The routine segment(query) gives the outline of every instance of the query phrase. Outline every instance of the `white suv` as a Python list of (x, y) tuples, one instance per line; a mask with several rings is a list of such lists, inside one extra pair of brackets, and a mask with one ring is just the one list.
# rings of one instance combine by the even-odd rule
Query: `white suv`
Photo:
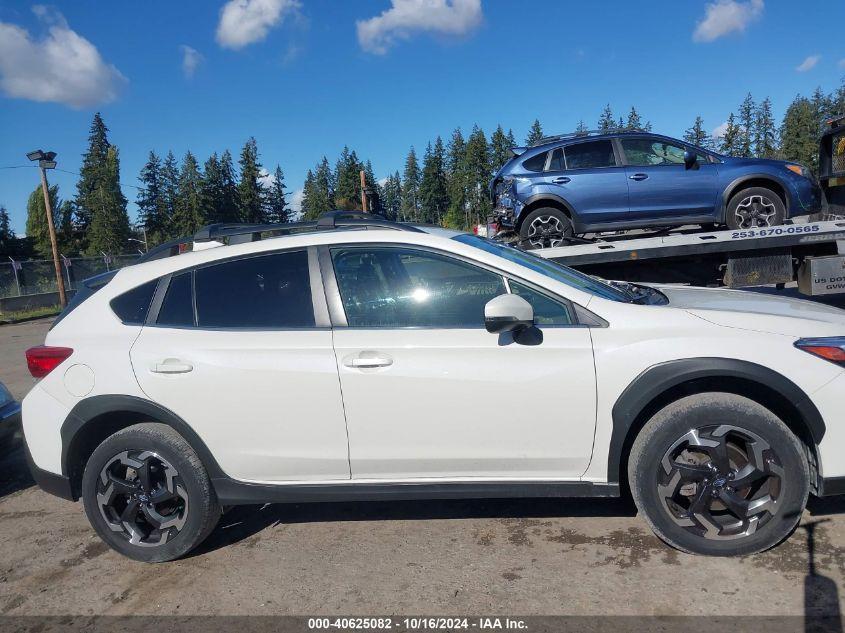
[(845, 493), (845, 371), (845, 312), (818, 304), (731, 290), (636, 286), (603, 282), (536, 256), (471, 235), (334, 214), (316, 223), (278, 226), (213, 226), (192, 237), (193, 250), (175, 256), (175, 243), (152, 252), (147, 261), (89, 283), (47, 336), (46, 345), (26, 352), (31, 372), (41, 379), (23, 401), (23, 425), (36, 481), (46, 490), (72, 500), (82, 499), (92, 526), (111, 547), (139, 561), (162, 561), (177, 558), (198, 545), (213, 529), (224, 507), (250, 503), (476, 497), (616, 496), (629, 489), (642, 515), (662, 540), (685, 551), (715, 555), (753, 553), (777, 544), (796, 527), (809, 495)]

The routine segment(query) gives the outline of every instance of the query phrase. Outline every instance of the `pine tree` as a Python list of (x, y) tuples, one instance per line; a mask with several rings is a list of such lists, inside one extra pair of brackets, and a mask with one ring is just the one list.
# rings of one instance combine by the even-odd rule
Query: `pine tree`
[(162, 164), (160, 178), (162, 195), (165, 212), (164, 226), (165, 224), (164, 237), (170, 239), (178, 237), (177, 233), (174, 226), (174, 219), (177, 202), (177, 196), (179, 181), (179, 169), (173, 151), (169, 151)]
[(202, 213), (202, 204), (201, 193), (203, 182), (203, 178), (196, 159), (189, 150), (183, 160), (179, 176), (174, 213), (172, 220), (173, 229), (176, 235), (183, 236), (191, 235), (206, 223)]
[(575, 131), (579, 135), (588, 135), (589, 129), (583, 119), (580, 119)]
[(720, 152), (728, 156), (738, 156), (741, 131), (740, 127), (737, 125), (734, 113), (730, 113), (726, 123), (725, 131), (720, 142)]
[(129, 220), (126, 207), (127, 201), (121, 190), (119, 175), (119, 154), (116, 146), (109, 146), (101, 175), (102, 180), (92, 199), (94, 206), (89, 229), (87, 233), (88, 241), (88, 252), (94, 254), (104, 253), (112, 255), (122, 253), (127, 247), (130, 234)]
[(388, 176), (383, 188), (382, 201), (382, 207), (383, 213), (387, 219), (395, 220), (399, 218), (401, 213), (401, 203), (402, 199), (401, 182), (400, 174), (397, 170), (394, 174)]
[(368, 206), (367, 211), (383, 215), (383, 201), (384, 190), (380, 183), (376, 180), (373, 168), (369, 159), (364, 165), (365, 181), (365, 185), (369, 190), (367, 202)]
[(813, 103), (807, 98), (797, 95), (787, 109), (780, 129), (781, 145), (781, 154), (784, 159), (806, 165), (815, 171), (818, 166), (818, 145), (817, 110)]
[(486, 219), (491, 210), (491, 202), (487, 189), (492, 173), (488, 144), (483, 131), (476, 125), (467, 140), (465, 161), (468, 179), (467, 193), (470, 210), (470, 221), (477, 224)]
[(539, 119), (535, 119), (529, 131), (528, 135), (526, 139), (526, 145), (531, 146), (540, 141), (544, 136), (543, 130), (541, 125)]
[(16, 236), (11, 226), (10, 218), (7, 210), (4, 206), (0, 205), (0, 257), (5, 258), (14, 255), (17, 249), (17, 241)]
[(210, 223), (223, 222), (222, 208), (223, 204), (222, 199), (223, 182), (221, 166), (217, 153), (215, 151), (207, 160), (203, 167), (199, 201), (200, 215), (204, 220)]
[(610, 104), (607, 104), (603, 110), (598, 121), (598, 130), (605, 131), (611, 130), (616, 127), (616, 123), (614, 117)]
[(490, 149), (493, 170), (497, 171), (508, 161), (511, 156), (510, 149), (514, 146), (510, 144), (507, 134), (505, 134), (500, 124), (491, 136)]
[(260, 182), (262, 166), (259, 162), (257, 144), (254, 137), (250, 137), (243, 147), (239, 161), (240, 173), (240, 181), (238, 185), (239, 201), (240, 205), (239, 214), (242, 222), (251, 223), (265, 223), (264, 195)]
[(420, 209), (419, 190), (421, 175), (414, 147), (412, 145), (406, 158), (402, 184), (402, 199), (401, 216), (403, 221), (419, 221), (420, 217)]
[(701, 116), (697, 116), (692, 126), (685, 131), (683, 138), (686, 142), (709, 150), (711, 143), (710, 135), (704, 130), (704, 123)]
[(273, 175), (273, 180), (268, 192), (268, 221), (276, 223), (285, 223), (289, 222), (289, 209), (285, 198), (286, 194), (285, 190), (284, 175), (279, 165), (277, 165)]
[(92, 221), (94, 210), (99, 204), (102, 198), (99, 189), (104, 186), (103, 175), (108, 150), (110, 146), (107, 135), (108, 130), (99, 112), (94, 115), (89, 132), (88, 143), (88, 148), (83, 157), (83, 162), (80, 172), (80, 178), (77, 183), (76, 205), (78, 210), (77, 220), (79, 231), (86, 233)]
[(220, 171), (220, 201), (218, 209), (218, 217), (220, 222), (235, 223), (240, 222), (240, 208), (239, 191), (234, 168), (232, 156), (228, 149), (222, 153), (219, 161)]
[(774, 158), (777, 153), (777, 140), (776, 136), (777, 132), (774, 117), (772, 113), (771, 101), (768, 97), (759, 104), (756, 110), (755, 115), (753, 140), (754, 144), (754, 155), (760, 158)]
[(751, 157), (753, 154), (753, 132), (754, 128), (756, 107), (751, 93), (748, 93), (739, 108), (739, 122), (740, 132), (737, 150), (737, 155), (743, 157)]
[(350, 151), (345, 145), (335, 166), (335, 207), (339, 209), (352, 210), (361, 210), (361, 198), (360, 175), (361, 165), (354, 150)]
[(466, 165), (466, 144), (460, 128), (456, 128), (453, 133), (447, 151), (446, 165), (450, 205), (445, 221), (446, 226), (454, 228), (463, 228), (469, 225), (467, 212), (468, 196), (468, 177)]
[(83, 250), (83, 236), (77, 231), (75, 222), (77, 215), (76, 207), (74, 201), (70, 199), (65, 199), (62, 203), (57, 213), (58, 221), (56, 228), (58, 245), (61, 252), (78, 253)]
[[(31, 243), (38, 256), (46, 259), (52, 257), (52, 250), (42, 187), (38, 185), (29, 196), (27, 204), (26, 237)], [(55, 211), (60, 208), (59, 191), (58, 185), (53, 185), (48, 188), (48, 193), (53, 213), (53, 223), (58, 225), (58, 217)]]
[(162, 187), (161, 174), (161, 161), (154, 151), (150, 151), (148, 160), (140, 172), (139, 179), (141, 183), (136, 200), (139, 213), (139, 219), (146, 232), (147, 246), (153, 246), (165, 241), (168, 233), (168, 220), (166, 203)]
[(644, 128), (639, 114), (633, 105), (628, 115), (628, 118), (625, 127), (630, 130), (638, 130)]
[(335, 209), (334, 177), (328, 159), (324, 156), (313, 171), (309, 170), (304, 187), (304, 193), (302, 206), (303, 220), (316, 220), (321, 214)]
[(303, 193), (301, 202), (300, 213), (304, 220), (308, 220), (315, 219), (318, 214), (314, 212), (315, 199), (316, 195), (315, 188), (315, 180), (313, 171), (308, 169), (303, 187)]
[[(449, 208), (449, 194), (445, 166), (445, 150), (442, 139), (438, 136), (433, 147), (429, 144), (426, 151), (423, 164), (419, 195), (421, 208), (421, 218), (425, 223), (440, 224)], [(503, 133), (501, 139), (506, 140)]]

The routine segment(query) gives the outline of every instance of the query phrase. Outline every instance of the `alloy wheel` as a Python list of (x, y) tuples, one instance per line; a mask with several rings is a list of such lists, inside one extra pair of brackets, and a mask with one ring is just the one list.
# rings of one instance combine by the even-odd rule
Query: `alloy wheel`
[(657, 486), (660, 499), (671, 519), (678, 525), (698, 536), (713, 540), (735, 539), (751, 535), (770, 520), (776, 511), (783, 486), (784, 470), (774, 448), (757, 434), (733, 425), (715, 425), (691, 430), (675, 442), (665, 453), (658, 468)]
[(773, 221), (777, 213), (777, 209), (773, 201), (762, 195), (752, 195), (744, 198), (737, 206), (735, 212), (738, 228), (752, 228), (773, 226)]
[(540, 215), (532, 220), (528, 228), (527, 239), (531, 246), (535, 248), (555, 247), (564, 244), (565, 231), (563, 223), (557, 217), (550, 215)]
[(185, 525), (188, 514), (188, 496), (178, 472), (170, 463), (153, 451), (122, 451), (110, 459), (102, 469), (97, 481), (97, 505), (102, 516), (111, 530), (122, 535), (130, 544), (143, 547), (153, 547), (163, 545), (178, 534)]

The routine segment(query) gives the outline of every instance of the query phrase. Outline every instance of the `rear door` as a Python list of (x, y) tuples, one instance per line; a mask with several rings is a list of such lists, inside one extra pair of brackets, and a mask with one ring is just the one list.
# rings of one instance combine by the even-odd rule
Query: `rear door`
[(320, 275), (310, 273), (316, 265), (316, 254), (305, 249), (244, 257), (203, 266), (163, 278), (154, 298), (149, 323), (143, 328), (130, 354), (137, 381), (149, 398), (174, 412), (197, 432), (229, 477), (258, 482), (349, 479), (348, 445), (337, 369)]
[(604, 139), (573, 143), (553, 150), (545, 178), (550, 192), (564, 199), (574, 210), (578, 220), (587, 225), (625, 220), (629, 211), (628, 190), (625, 168), (617, 161), (612, 141)]
[(630, 217), (635, 220), (668, 219), (682, 217), (714, 216), (718, 197), (717, 165), (709, 161), (706, 155), (699, 153), (695, 168), (687, 168), (684, 163), (685, 146), (680, 143), (673, 143), (658, 137), (621, 136), (619, 140), (625, 159), (631, 212)]

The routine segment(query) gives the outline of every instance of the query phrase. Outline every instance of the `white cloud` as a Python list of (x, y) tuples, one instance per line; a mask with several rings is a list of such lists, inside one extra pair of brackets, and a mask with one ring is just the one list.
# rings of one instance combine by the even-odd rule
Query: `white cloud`
[(764, 0), (749, 0), (744, 2), (736, 0), (717, 0), (706, 5), (704, 18), (697, 23), (692, 39), (697, 42), (709, 42), (733, 32), (743, 32), (751, 22), (757, 19), (762, 15), (764, 7)]
[(270, 189), (275, 183), (275, 175), (271, 173), (265, 168), (261, 167), (259, 174), (258, 181), (261, 186), (266, 189)]
[(718, 139), (723, 138), (727, 130), (728, 126), (728, 122), (726, 121), (721, 124), (712, 130), (711, 135), (713, 138)]
[(195, 49), (187, 45), (181, 45), (180, 49), (183, 55), (182, 64), (182, 69), (185, 77), (189, 78), (193, 77), (199, 65), (204, 59), (202, 55)]
[(229, 0), (221, 10), (220, 17), (216, 33), (216, 41), (225, 48), (238, 49), (262, 40), (266, 37), (270, 29), (281, 24), (285, 17), (289, 14), (297, 12), (301, 6), (299, 0)]
[(465, 34), (477, 27), (482, 21), (481, 0), (391, 0), (392, 6), (377, 16), (356, 22), (358, 42), (364, 50), (377, 54), (384, 54), (398, 39), (406, 39), (417, 32), (425, 32), (457, 36)]
[(304, 189), (300, 189), (293, 192), (291, 199), (289, 204), (291, 209), (294, 213), (301, 213), (302, 204), (304, 196)]
[(806, 57), (802, 63), (795, 68), (796, 72), (806, 72), (814, 68), (821, 59), (821, 55), (811, 55)]
[(70, 28), (62, 15), (55, 10), (41, 5), (34, 5), (33, 12), (49, 28), (46, 35), (38, 40), (33, 39), (28, 31), (14, 24), (0, 21), (0, 88), (7, 96), (43, 102), (56, 102), (79, 108), (112, 101), (116, 98), (127, 80), (114, 66), (105, 62), (95, 46)]

